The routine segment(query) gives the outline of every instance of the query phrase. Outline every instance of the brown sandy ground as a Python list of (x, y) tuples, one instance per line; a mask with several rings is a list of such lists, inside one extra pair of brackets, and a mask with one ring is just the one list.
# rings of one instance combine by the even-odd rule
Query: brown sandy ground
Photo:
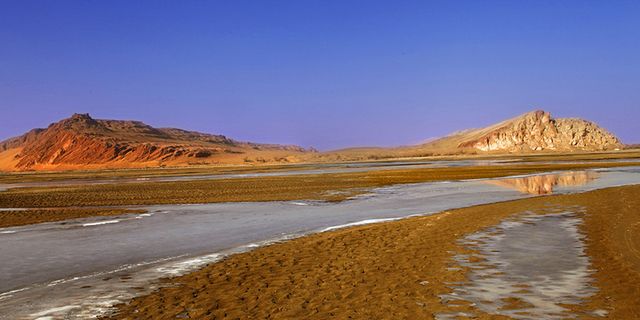
[(238, 166), (200, 166), (164, 168), (144, 168), (122, 169), (82, 170), (56, 171), (42, 171), (12, 172), (0, 173), (0, 183), (8, 184), (12, 183), (35, 182), (88, 179), (93, 180), (115, 179), (122, 178), (132, 178), (170, 176), (183, 176), (204, 175), (225, 174), (248, 173), (288, 171), (297, 170), (312, 169), (317, 167), (306, 165), (298, 165), (294, 164), (282, 165), (264, 164), (266, 165)]
[(515, 175), (536, 173), (554, 170), (569, 170), (640, 165), (636, 162), (625, 163), (612, 162), (593, 164), (538, 164), (499, 166), (486, 166), (455, 168), (423, 168), (330, 174), (306, 175), (252, 178), (167, 182), (155, 182), (128, 184), (78, 185), (72, 186), (16, 188), (0, 193), (0, 207), (11, 208), (67, 207), (72, 206), (105, 206), (228, 202), (261, 201), (278, 201), (312, 199), (332, 201), (342, 201), (354, 195), (366, 192), (370, 188), (396, 184), (436, 181), (501, 177)]
[[(87, 168), (83, 170), (51, 171), (0, 172), (0, 183), (14, 183), (82, 179), (100, 179), (133, 178), (155, 176), (180, 176), (218, 174), (286, 171), (319, 168), (318, 165), (331, 165), (331, 162), (322, 162), (316, 163), (311, 162), (307, 163), (275, 164), (230, 165), (194, 165), (186, 167), (161, 167), (118, 169), (97, 169), (91, 170)], [(559, 161), (599, 161), (625, 159), (630, 160), (640, 158), (640, 151), (636, 150), (605, 152), (571, 153), (524, 154), (512, 155), (487, 155), (465, 156), (447, 156), (408, 158), (393, 158), (381, 160), (365, 160), (369, 163), (381, 163), (399, 161), (429, 161), (452, 160), (508, 160), (530, 162)], [(346, 161), (332, 163), (338, 165)]]
[[(465, 270), (447, 269), (455, 264), (452, 255), (470, 252), (457, 243), (458, 238), (496, 224), (508, 216), (526, 211), (549, 212), (563, 206), (582, 206), (586, 208), (582, 230), (587, 236), (587, 251), (595, 269), (595, 284), (600, 291), (580, 306), (569, 306), (578, 313), (588, 310), (607, 309), (609, 319), (640, 319), (640, 185), (600, 190), (581, 194), (541, 197), (453, 210), (427, 217), (420, 217), (317, 234), (235, 255), (190, 274), (168, 280), (170, 286), (120, 306), (114, 319), (172, 319), (181, 318), (204, 319), (431, 319), (439, 312), (472, 311), (481, 319), (501, 319), (505, 317), (481, 313), (470, 304), (442, 305), (438, 295), (451, 292), (445, 283), (465, 280)], [(584, 312), (580, 318), (590, 318)]]
[(59, 209), (38, 209), (14, 211), (0, 211), (0, 228), (26, 225), (46, 222), (50, 222), (81, 218), (99, 216), (114, 216), (133, 213), (143, 213), (147, 210), (115, 209), (89, 208), (63, 208)]

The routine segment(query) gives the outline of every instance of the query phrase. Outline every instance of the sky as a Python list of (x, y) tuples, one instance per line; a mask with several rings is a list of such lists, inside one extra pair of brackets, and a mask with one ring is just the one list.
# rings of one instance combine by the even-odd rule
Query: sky
[(157, 127), (174, 127), (224, 135), (246, 141), (294, 144), (326, 150), (355, 146), (385, 146), (415, 144), (463, 129), (480, 127), (536, 109), (545, 109), (557, 117), (579, 117), (595, 121), (629, 143), (640, 143), (640, 1), (461, 1), (351, 1), (347, 0), (209, 1), (60, 1), (0, 0), (0, 140), (17, 135), (35, 127), (42, 127), (76, 113), (90, 113), (94, 118), (140, 120)]

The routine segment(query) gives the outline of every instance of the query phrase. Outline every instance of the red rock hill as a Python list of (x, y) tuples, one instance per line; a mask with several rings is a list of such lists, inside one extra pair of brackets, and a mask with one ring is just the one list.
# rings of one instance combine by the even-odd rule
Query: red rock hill
[(221, 135), (214, 135), (172, 128), (155, 128), (138, 121), (103, 120), (93, 119), (87, 114), (74, 114), (73, 116), (52, 124), (47, 129), (34, 129), (23, 135), (0, 142), (0, 169), (8, 170), (102, 168), (118, 168), (171, 165), (268, 162), (285, 162), (296, 161), (296, 156), (312, 152), (301, 147), (270, 144), (263, 144), (237, 141)]

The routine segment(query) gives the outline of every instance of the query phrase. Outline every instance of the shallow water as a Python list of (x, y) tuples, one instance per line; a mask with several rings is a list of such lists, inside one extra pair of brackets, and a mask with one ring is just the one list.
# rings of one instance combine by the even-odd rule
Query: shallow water
[[(596, 288), (592, 286), (590, 263), (585, 251), (584, 236), (578, 232), (578, 226), (583, 222), (578, 214), (583, 210), (575, 207), (563, 212), (541, 215), (530, 213), (509, 219), (496, 226), (466, 237), (460, 243), (478, 253), (473, 255), (459, 255), (455, 257), (460, 266), (469, 268), (469, 283), (453, 286), (453, 293), (441, 297), (444, 303), (461, 300), (469, 302), (482, 311), (492, 314), (502, 315), (517, 319), (566, 319), (578, 317), (565, 306), (578, 304), (596, 292)], [(591, 316), (602, 314), (603, 310), (592, 310)], [(438, 318), (447, 319), (449, 315), (441, 314)]]
[[(131, 178), (126, 177), (110, 179), (76, 179), (18, 183), (0, 185), (0, 192), (10, 188), (33, 187), (49, 187), (71, 185), (89, 185), (123, 183), (161, 182), (232, 179), (303, 175), (346, 173), (401, 169), (436, 168), (445, 168), (479, 166), (490, 166), (520, 164), (536, 164), (540, 165), (551, 164), (574, 164), (607, 162), (628, 162), (637, 161), (638, 159), (601, 160), (585, 161), (560, 161), (526, 162), (511, 159), (506, 160), (448, 160), (426, 161), (404, 161), (382, 162), (364, 162), (321, 164), (295, 165), (291, 168), (298, 170), (285, 170), (266, 172), (191, 175), (146, 176)], [(303, 169), (311, 166), (311, 169)]]
[(544, 195), (554, 193), (554, 189), (565, 187), (579, 186), (588, 184), (590, 182), (596, 180), (600, 177), (600, 173), (597, 171), (569, 171), (563, 173), (522, 177), (498, 179), (486, 181), (487, 183), (513, 189), (525, 193), (536, 195)]
[[(310, 201), (235, 203), (150, 206), (148, 214), (82, 219), (2, 229), (0, 235), (0, 293), (0, 319), (33, 318), (63, 315), (72, 319), (81, 319), (105, 311), (110, 305), (148, 291), (158, 285), (154, 280), (164, 276), (181, 274), (210, 262), (216, 261), (228, 254), (245, 251), (275, 241), (346, 226), (402, 218), (413, 215), (425, 215), (453, 208), (528, 197), (533, 195), (492, 182), (527, 177), (512, 177), (507, 179), (492, 179), (399, 185), (375, 189), (368, 194), (340, 203), (329, 203)], [(640, 183), (640, 168), (635, 168), (593, 170), (593, 179), (562, 178), (573, 183), (554, 184), (556, 193), (578, 192), (607, 187)], [(563, 177), (584, 175), (584, 172), (555, 174)], [(538, 174), (527, 179), (539, 180)]]
[[(233, 179), (265, 177), (287, 176), (317, 174), (326, 174), (373, 171), (394, 169), (411, 168), (433, 168), (500, 165), (514, 162), (511, 160), (440, 160), (438, 161), (405, 161), (383, 162), (364, 162), (342, 163), (298, 165), (292, 165), (291, 170), (280, 170), (265, 172), (227, 173), (192, 175), (143, 176), (134, 178), (126, 177), (109, 179), (76, 179), (32, 182), (17, 183), (0, 185), (0, 192), (10, 188), (31, 187), (49, 187), (71, 185), (89, 185), (123, 183), (158, 182), (187, 181), (225, 179)], [(270, 170), (266, 166), (264, 170)]]

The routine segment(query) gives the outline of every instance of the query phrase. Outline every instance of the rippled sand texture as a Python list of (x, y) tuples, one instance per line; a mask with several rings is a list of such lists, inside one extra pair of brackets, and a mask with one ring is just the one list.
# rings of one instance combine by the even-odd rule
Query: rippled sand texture
[[(472, 302), (442, 303), (441, 297), (456, 292), (451, 289), (452, 283), (474, 283), (473, 271), (459, 265), (452, 257), (462, 254), (477, 254), (458, 240), (497, 225), (523, 212), (562, 213), (571, 208), (572, 215), (526, 220), (509, 220), (513, 227), (509, 233), (503, 232), (504, 239), (512, 239), (513, 230), (541, 230), (551, 228), (559, 233), (553, 243), (563, 240), (569, 241), (569, 249), (560, 249), (562, 259), (557, 261), (574, 274), (565, 274), (550, 266), (539, 271), (543, 276), (529, 280), (530, 285), (550, 285), (539, 292), (527, 287), (530, 297), (544, 292), (570, 296), (565, 301), (584, 299), (581, 305), (560, 305), (565, 313), (572, 312), (586, 318), (597, 318), (606, 310), (606, 317), (612, 319), (640, 319), (639, 289), (640, 277), (640, 236), (633, 227), (640, 222), (637, 209), (640, 205), (640, 186), (629, 186), (577, 194), (535, 198), (467, 208), (427, 217), (421, 217), (318, 234), (236, 255), (192, 273), (171, 280), (175, 286), (158, 290), (152, 294), (121, 305), (117, 319), (172, 319), (189, 317), (195, 319), (231, 318), (314, 319), (430, 319), (438, 315), (473, 315), (480, 319), (508, 319), (508, 316), (486, 312)], [(518, 258), (508, 240), (496, 240), (485, 245), (510, 254), (497, 255), (504, 261)], [(553, 287), (561, 284), (543, 278), (548, 273), (579, 290), (578, 295), (572, 295)], [(500, 277), (517, 279), (529, 270), (526, 265), (508, 268)], [(588, 254), (590, 263), (585, 274), (579, 269), (585, 265), (583, 253)], [(518, 306), (522, 302), (512, 299), (503, 302), (508, 307)], [(591, 276), (590, 285), (598, 290), (583, 289)], [(584, 239), (575, 234), (575, 228), (587, 235)], [(576, 224), (575, 218), (585, 219), (583, 224)], [(532, 237), (526, 236), (527, 240), (537, 243)], [(522, 246), (528, 241), (516, 241)]]
[[(462, 181), (445, 183), (400, 185), (376, 189), (373, 193), (340, 203), (330, 203), (307, 201), (164, 206), (146, 208), (150, 213), (134, 215), (85, 219), (60, 223), (8, 228), (1, 230), (4, 247), (0, 287), (4, 287), (7, 294), (0, 294), (0, 319), (17, 319), (21, 314), (47, 316), (84, 319), (86, 315), (103, 313), (113, 303), (123, 302), (168, 283), (153, 281), (158, 277), (179, 275), (224, 257), (226, 248), (252, 249), (266, 244), (263, 239), (280, 239), (283, 235), (323, 231), (373, 222), (387, 221), (415, 214), (423, 214), (481, 203), (528, 197), (528, 195), (479, 181)], [(455, 245), (462, 234), (476, 232), (501, 221), (480, 219), (483, 214), (492, 219), (531, 210), (530, 205), (520, 205), (516, 211), (512, 202), (502, 205), (492, 205), (492, 209), (472, 208), (458, 211), (456, 223), (442, 224), (452, 215), (440, 214), (422, 230), (416, 230), (410, 224), (407, 231), (415, 230), (413, 240), (400, 233), (395, 239), (388, 230), (375, 237), (384, 239), (383, 244), (365, 236), (361, 249), (364, 254), (380, 256), (374, 267), (382, 267), (388, 261), (388, 271), (381, 275), (385, 279), (377, 279), (377, 272), (367, 274), (366, 286), (383, 287), (388, 279), (395, 279), (396, 288), (390, 291), (395, 302), (400, 296), (413, 294), (397, 289), (398, 283), (409, 289), (417, 285), (421, 292), (460, 279), (444, 281), (431, 278), (459, 272), (437, 268), (436, 255), (445, 258), (448, 254), (444, 244)], [(613, 185), (637, 183), (637, 168), (603, 170), (600, 178), (582, 187), (564, 187), (559, 192), (576, 192)], [(423, 318), (426, 311), (436, 312), (433, 305), (440, 302), (439, 295), (421, 295), (397, 312), (404, 314), (414, 302), (420, 311), (413, 310)], [(340, 255), (339, 246), (310, 253), (315, 257), (322, 252), (320, 263)], [(408, 273), (426, 262), (436, 268), (427, 270), (417, 279), (406, 278)], [(354, 251), (358, 242), (352, 238), (343, 246)], [(200, 310), (216, 313), (205, 299)], [(417, 246), (414, 254), (406, 254), (407, 243)], [(405, 254), (407, 264), (401, 268), (397, 260)], [(335, 266), (349, 272), (351, 262)], [(555, 197), (544, 197), (536, 202), (552, 201)], [(294, 249), (291, 254), (302, 254), (304, 250)], [(278, 292), (288, 291), (272, 284)], [(371, 316), (385, 315), (372, 310)], [(421, 310), (420, 305), (429, 305), (428, 310)], [(274, 270), (278, 272), (284, 268), (279, 264)], [(303, 270), (303, 276), (316, 270)], [(295, 270), (285, 275), (294, 278)], [(151, 318), (157, 319), (158, 314), (150, 313)], [(210, 288), (203, 288), (207, 293), (215, 291)], [(317, 289), (308, 288), (314, 296)], [(182, 297), (176, 297), (181, 301), (189, 301)], [(227, 308), (217, 309), (227, 313)], [(414, 261), (416, 256), (425, 257)], [(202, 316), (194, 312), (193, 317)], [(258, 289), (262, 283), (255, 283)], [(234, 291), (227, 287), (224, 291)]]
[(594, 171), (575, 171), (573, 172), (567, 172), (563, 173), (542, 175), (487, 181), (487, 183), (512, 189), (517, 190), (523, 193), (538, 195), (552, 194), (556, 187), (577, 186), (582, 186), (598, 178), (600, 174)]
[[(578, 316), (566, 306), (578, 304), (595, 292), (592, 282), (590, 262), (585, 253), (584, 235), (578, 233), (578, 226), (583, 222), (574, 210), (542, 216), (530, 214), (507, 220), (496, 226), (465, 237), (460, 243), (477, 253), (469, 255), (458, 255), (454, 257), (461, 267), (469, 268), (469, 282), (452, 286), (453, 292), (442, 297), (444, 304), (453, 303), (461, 300), (471, 302), (482, 311), (492, 314), (503, 315), (518, 319), (563, 319), (574, 318)], [(607, 315), (605, 310), (594, 310), (591, 315)], [(451, 315), (443, 314), (437, 318), (448, 319)]]

